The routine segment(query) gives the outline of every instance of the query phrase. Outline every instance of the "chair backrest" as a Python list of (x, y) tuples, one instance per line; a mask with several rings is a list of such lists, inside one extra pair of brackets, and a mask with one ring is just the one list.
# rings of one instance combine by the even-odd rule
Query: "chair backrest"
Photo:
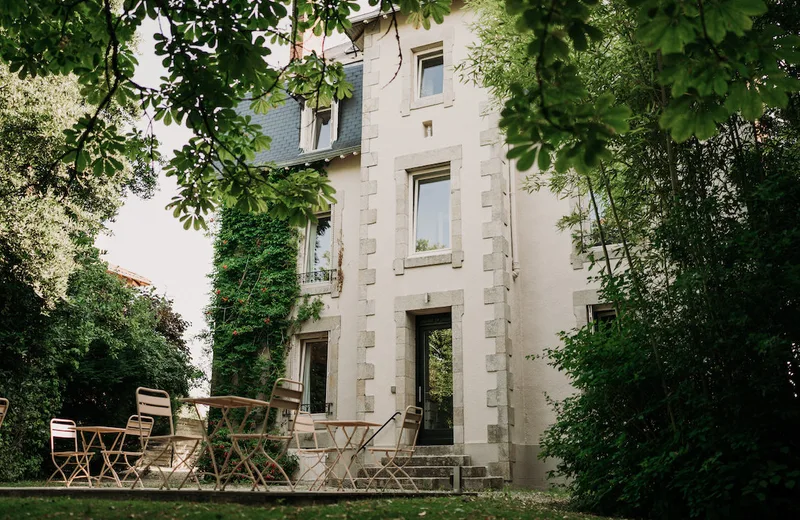
[(284, 378), (280, 378), (275, 382), (270, 399), (270, 408), (299, 411), (302, 400), (304, 385), (300, 382)]
[(423, 409), (415, 406), (408, 406), (403, 413), (401, 420), (401, 427), (397, 442), (396, 448), (398, 449), (402, 446), (411, 450), (415, 449), (417, 440), (423, 417)]
[(274, 384), (270, 400), (270, 404), (267, 415), (264, 422), (265, 434), (269, 417), (269, 411), (272, 409), (285, 410), (289, 416), (289, 426), (287, 434), (289, 437), (293, 437), (298, 415), (302, 400), (304, 385), (300, 382), (285, 378), (279, 378)]
[(168, 419), (170, 430), (170, 435), (174, 435), (173, 417), (170, 396), (166, 391), (141, 387), (136, 390), (137, 416), (164, 417)]
[(9, 406), (9, 401), (5, 398), (0, 398), (0, 425), (1, 427), (4, 420), (8, 410)]
[(146, 416), (133, 415), (129, 417), (125, 430), (125, 436), (129, 435), (143, 437), (149, 437), (152, 431), (154, 420), (152, 417)]
[(301, 448), (300, 437), (301, 434), (312, 434), (315, 448), (319, 448), (313, 417), (309, 412), (303, 411), (298, 411), (295, 420), (294, 432), (296, 439), (298, 448)]
[(128, 437), (133, 437), (137, 438), (142, 450), (144, 450), (148, 442), (153, 429), (154, 421), (152, 417), (147, 416), (131, 415), (128, 420), (119, 446), (122, 450), (126, 444)]
[(50, 422), (50, 441), (51, 453), (57, 450), (55, 448), (56, 439), (72, 439), (72, 451), (77, 452), (77, 439), (76, 424), (73, 420), (53, 418)]

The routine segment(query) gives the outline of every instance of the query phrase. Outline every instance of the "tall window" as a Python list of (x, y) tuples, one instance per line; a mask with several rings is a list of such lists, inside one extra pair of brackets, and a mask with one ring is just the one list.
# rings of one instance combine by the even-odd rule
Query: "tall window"
[(329, 272), (332, 267), (332, 238), (331, 215), (327, 214), (316, 217), (318, 222), (309, 222), (307, 235), (306, 272), (314, 275), (306, 282), (330, 281)]
[(430, 52), (422, 53), (417, 56), (417, 67), (418, 89), (417, 96), (420, 98), (441, 94), (443, 90), (444, 64), (442, 48)]
[(414, 175), (413, 192), (413, 253), (429, 251), (450, 249), (450, 177), (449, 172), (437, 172), (432, 174)]
[(328, 412), (327, 394), (328, 350), (328, 344), (327, 339), (306, 340), (303, 345), (302, 376), (304, 391), (302, 402), (303, 410), (313, 413), (324, 413)]

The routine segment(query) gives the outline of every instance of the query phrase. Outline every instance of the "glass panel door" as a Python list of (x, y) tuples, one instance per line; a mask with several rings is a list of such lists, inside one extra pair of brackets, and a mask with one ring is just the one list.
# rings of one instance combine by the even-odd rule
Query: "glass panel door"
[(451, 317), (450, 313), (442, 314), (420, 316), (416, 317), (417, 373), (417, 405), (424, 409), (423, 423), (419, 438), (419, 445), (451, 445), (453, 441), (453, 362)]

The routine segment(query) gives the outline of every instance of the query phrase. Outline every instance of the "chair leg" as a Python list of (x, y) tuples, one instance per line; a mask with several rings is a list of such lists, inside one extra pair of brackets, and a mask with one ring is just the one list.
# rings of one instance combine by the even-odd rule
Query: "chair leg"
[[(372, 477), (369, 481), (367, 485), (366, 490), (367, 492), (371, 488), (373, 483), (380, 473), (385, 471), (389, 472), (387, 468), (388, 464), (386, 465), (382, 465), (382, 466)], [(376, 486), (376, 488), (376, 493), (378, 490)]]
[(60, 465), (57, 464), (55, 458), (52, 458), (53, 462), (56, 467), (56, 469), (47, 481), (47, 484), (51, 483), (56, 475), (60, 473), (62, 477), (61, 483), (66, 484), (67, 480), (67, 475), (63, 472), (63, 468), (68, 464), (68, 458), (64, 463)]
[[(148, 462), (142, 470), (141, 473), (137, 472), (137, 477), (130, 489), (134, 489), (137, 483), (140, 483), (144, 489), (142, 478), (143, 474), (147, 472), (147, 470), (153, 466), (153, 462), (156, 461), (157, 462), (166, 452), (170, 448), (172, 443), (168, 442), (165, 447), (153, 460)], [(163, 472), (159, 466), (155, 466), (157, 467), (162, 478), (162, 485), (158, 488), (160, 489), (164, 487), (166, 483)], [(142, 458), (145, 457), (144, 453)]]
[(414, 491), (419, 492), (419, 489), (413, 479), (404, 469), (404, 468), (410, 459), (410, 455), (403, 463), (399, 465), (395, 462), (398, 472), (402, 473), (405, 478), (408, 479), (414, 489)]
[(67, 462), (73, 458), (75, 459), (75, 468), (71, 473), (68, 479), (67, 487), (70, 487), (74, 481), (80, 478), (86, 478), (89, 488), (93, 487), (92, 480), (88, 466), (92, 456), (86, 455), (81, 456), (77, 455), (68, 457)]
[(257, 452), (257, 448), (246, 455), (242, 453), (237, 444), (237, 452), (240, 458), (239, 462), (231, 470), (221, 488), (224, 492), (233, 475), (237, 474), (237, 470), (242, 466), (246, 468), (255, 487), (257, 481), (255, 476), (251, 470), (250, 458)]
[(290, 491), (295, 492), (295, 487), (290, 478), (281, 465), (271, 457), (272, 456), (267, 455), (268, 459), (273, 462), (273, 463), (284, 477), (287, 484), (290, 489)]
[(98, 477), (98, 483), (102, 481), (107, 472), (110, 472), (118, 488), (122, 486), (117, 473), (114, 469), (114, 465), (118, 463), (121, 455), (116, 453), (113, 463), (111, 460), (109, 454), (105, 452), (101, 452), (104, 462), (104, 464), (100, 474)]
[(196, 451), (201, 441), (195, 441), (188, 453), (188, 454), (182, 457), (178, 456), (179, 461), (177, 465), (175, 465), (170, 475), (182, 465), (184, 465), (187, 469), (187, 474), (178, 487), (179, 491), (191, 475), (198, 486), (198, 490), (202, 490), (201, 485), (196, 473), (196, 468), (189, 464), (189, 461)]

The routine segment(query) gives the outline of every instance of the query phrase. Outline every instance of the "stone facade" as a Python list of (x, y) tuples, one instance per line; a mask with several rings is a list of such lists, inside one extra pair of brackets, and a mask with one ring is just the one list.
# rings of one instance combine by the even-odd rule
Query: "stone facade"
[[(377, 15), (355, 18), (351, 33), (359, 48), (361, 63), (347, 66), (362, 71), (363, 82), (354, 86), (361, 101), (360, 148), (327, 154), (329, 179), (337, 191), (337, 202), (332, 209), (333, 254), (339, 274), (336, 283), (304, 285), (303, 291), (324, 299), (323, 320), (306, 325), (293, 341), (288, 376), (301, 377), (299, 347), (304, 338), (328, 337), (327, 399), (333, 404), (328, 418), (358, 418), (380, 423), (417, 401), (415, 321), (420, 315), (447, 312), (451, 315), (453, 358), (453, 453), (488, 467), (490, 474), (527, 487), (544, 487), (546, 471), (553, 466), (537, 460), (540, 435), (555, 418), (543, 394), (558, 399), (572, 392), (569, 382), (540, 358), (545, 349), (557, 345), (557, 333), (587, 322), (586, 306), (598, 303), (596, 289), (588, 284), (585, 260), (575, 254), (570, 234), (556, 230), (556, 221), (570, 210), (570, 201), (545, 192), (527, 193), (521, 186), (523, 177), (505, 157), (507, 148), (499, 127), (499, 114), (484, 88), (460, 82), (452, 67), (465, 59), (474, 37), (468, 28), (473, 16), (456, 3), (452, 14), (428, 31), (416, 30), (399, 18), (402, 63), (395, 38), (383, 37), (391, 20)], [(410, 248), (413, 174), (432, 168), (444, 168), (450, 175), (450, 249), (420, 255)], [(416, 53), (442, 48), (444, 69), (442, 93), (422, 101), (414, 98)], [(379, 445), (393, 444), (396, 432), (389, 426), (373, 441)], [(265, 128), (270, 135), (281, 129)], [(292, 160), (303, 162), (303, 153)]]

